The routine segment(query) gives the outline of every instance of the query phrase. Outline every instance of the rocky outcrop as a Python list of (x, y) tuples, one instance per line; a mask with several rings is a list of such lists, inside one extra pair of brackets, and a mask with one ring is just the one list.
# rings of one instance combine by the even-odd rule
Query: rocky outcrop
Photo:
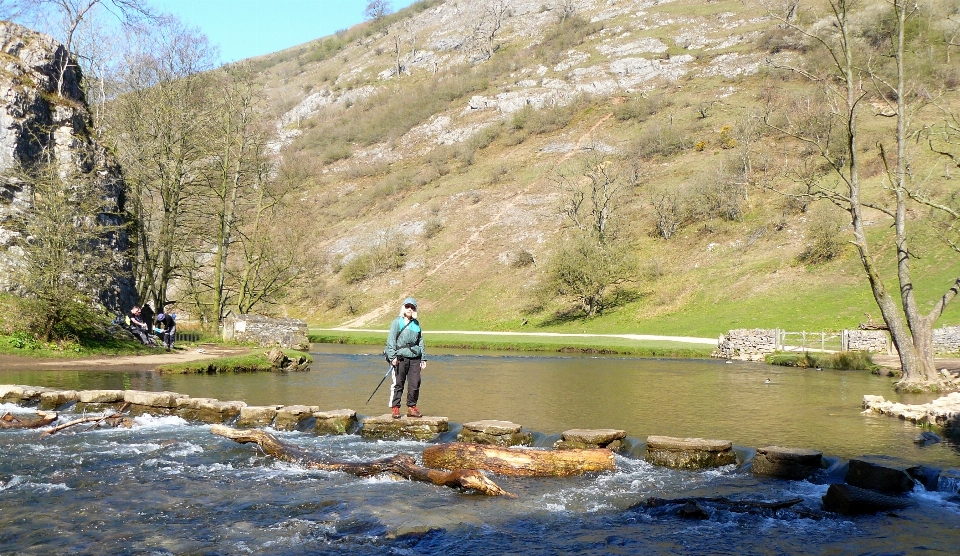
[(904, 404), (885, 400), (882, 396), (864, 395), (862, 404), (865, 414), (877, 413), (894, 417), (920, 425), (930, 425), (939, 427), (948, 432), (960, 430), (960, 392), (954, 392), (925, 404)]
[[(82, 76), (75, 60), (63, 46), (48, 36), (9, 22), (0, 22), (0, 290), (13, 291), (18, 289), (12, 278), (12, 270), (24, 254), (20, 246), (24, 240), (14, 226), (14, 220), (33, 210), (32, 189), (11, 174), (19, 168), (37, 163), (45, 151), (61, 164), (67, 164), (92, 177), (101, 189), (107, 205), (101, 219), (112, 225), (123, 224), (125, 186), (118, 166), (102, 145), (93, 138), (91, 119), (81, 85)], [(110, 308), (129, 307), (133, 302), (134, 291), (132, 281), (125, 276), (129, 271), (129, 263), (122, 255), (128, 244), (125, 233), (118, 232), (102, 247), (111, 251), (116, 263), (117, 274), (98, 284), (95, 293)]]

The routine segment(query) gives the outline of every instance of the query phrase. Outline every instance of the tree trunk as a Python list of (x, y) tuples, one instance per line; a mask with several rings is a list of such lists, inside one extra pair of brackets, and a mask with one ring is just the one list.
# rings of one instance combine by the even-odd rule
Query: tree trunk
[(504, 496), (512, 498), (517, 496), (504, 490), (477, 470), (463, 469), (452, 471), (441, 471), (418, 466), (410, 455), (402, 454), (369, 462), (325, 462), (317, 460), (297, 446), (282, 442), (270, 434), (260, 430), (240, 430), (220, 425), (212, 425), (211, 433), (242, 443), (255, 443), (268, 455), (312, 469), (344, 472), (361, 477), (366, 477), (386, 473), (391, 473), (408, 479), (446, 487), (470, 489), (489, 496)]
[(610, 449), (543, 450), (497, 447), (464, 443), (449, 443), (427, 447), (423, 452), (423, 463), (426, 467), (446, 469), (472, 469), (485, 470), (500, 474), (514, 476), (559, 477), (615, 470), (615, 457)]
[(31, 429), (46, 426), (59, 418), (57, 412), (37, 412), (38, 419), (21, 419), (7, 412), (0, 419), (0, 429)]

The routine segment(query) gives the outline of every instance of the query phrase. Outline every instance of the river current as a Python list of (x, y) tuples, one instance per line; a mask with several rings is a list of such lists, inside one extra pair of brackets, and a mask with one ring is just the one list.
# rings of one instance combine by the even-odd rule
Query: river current
[[(547, 447), (569, 428), (618, 428), (628, 431), (628, 450), (617, 458), (617, 472), (575, 478), (543, 479), (492, 477), (518, 499), (490, 498), (421, 483), (378, 477), (363, 479), (340, 473), (304, 470), (209, 433), (209, 427), (173, 417), (138, 416), (134, 428), (65, 432), (40, 440), (36, 431), (0, 432), (0, 554), (730, 554), (956, 554), (960, 541), (960, 509), (955, 482), (942, 480), (938, 491), (913, 490), (913, 508), (889, 514), (851, 518), (823, 512), (820, 501), (829, 483), (842, 481), (847, 458), (876, 453), (938, 468), (960, 468), (960, 449), (953, 440), (921, 447), (912, 442), (920, 430), (895, 419), (859, 414), (864, 393), (898, 399), (889, 380), (864, 373), (777, 368), (759, 364), (607, 357), (531, 357), (506, 354), (447, 352), (432, 356), (424, 375), (420, 407), (425, 414), (449, 416), (453, 430), (435, 441), (453, 441), (460, 423), (483, 419), (513, 420), (534, 433), (536, 446)], [(367, 349), (344, 346), (315, 346), (311, 373), (165, 376), (146, 373), (0, 370), (0, 382), (78, 389), (121, 388), (175, 391), (193, 396), (245, 401), (250, 405), (307, 403), (324, 409), (353, 408), (363, 416), (386, 413), (387, 383), (368, 405), (363, 404), (387, 369), (380, 356)], [(650, 434), (731, 440), (745, 464), (698, 472), (673, 471), (643, 462), (643, 439)], [(754, 477), (748, 468), (755, 449), (769, 444), (822, 450), (831, 467), (807, 481), (791, 482)], [(301, 432), (277, 432), (278, 436), (326, 458), (363, 461), (400, 453), (420, 454), (425, 443), (364, 440), (357, 436), (323, 437)], [(682, 518), (676, 504), (648, 508), (650, 498), (718, 497), (746, 500), (804, 500), (790, 509), (741, 512), (724, 505), (703, 503), (708, 519)], [(17, 407), (0, 404), (0, 413)]]

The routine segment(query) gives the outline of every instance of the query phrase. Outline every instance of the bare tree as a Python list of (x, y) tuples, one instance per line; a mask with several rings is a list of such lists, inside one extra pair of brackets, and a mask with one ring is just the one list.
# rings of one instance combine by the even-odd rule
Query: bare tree
[(89, 314), (91, 303), (105, 283), (109, 283), (123, 265), (116, 260), (110, 246), (111, 238), (121, 229), (102, 216), (108, 209), (106, 185), (101, 176), (83, 169), (87, 164), (83, 161), (65, 160), (59, 161), (50, 153), (44, 153), (39, 163), (31, 167), (22, 168), (5, 178), (6, 182), (25, 189), (32, 198), (31, 210), (20, 212), (14, 223), (19, 236), (23, 263), (16, 269), (16, 277), (24, 295), (20, 305), (24, 324), (35, 332), (45, 342), (71, 331), (79, 331), (89, 325), (85, 316)]
[[(778, 119), (768, 118), (769, 125), (801, 141), (811, 153), (821, 157), (833, 179), (808, 180), (809, 195), (829, 200), (848, 213), (853, 232), (852, 242), (901, 360), (903, 375), (898, 387), (907, 389), (935, 387), (939, 379), (933, 361), (932, 328), (960, 289), (958, 276), (924, 313), (918, 300), (917, 281), (911, 262), (918, 256), (917, 227), (923, 225), (911, 215), (917, 213), (937, 214), (929, 221), (942, 223), (943, 238), (959, 253), (956, 236), (960, 200), (932, 180), (936, 173), (922, 170), (923, 161), (912, 146), (919, 144), (915, 120), (935, 105), (937, 81), (914, 70), (918, 56), (928, 56), (918, 61), (934, 65), (933, 48), (914, 49), (908, 46), (906, 28), (914, 25), (911, 40), (920, 45), (929, 38), (918, 12), (932, 8), (935, 4), (888, 0), (883, 24), (857, 29), (853, 12), (857, 3), (849, 0), (828, 0), (829, 25), (808, 28), (782, 20), (821, 47), (814, 55), (828, 62), (826, 71), (817, 71), (817, 66), (789, 68), (814, 83), (823, 100), (810, 111), (818, 116), (798, 119), (797, 112), (783, 111)], [(864, 186), (861, 161), (866, 151), (861, 116), (873, 109), (878, 121), (891, 121), (876, 143), (877, 155), (887, 171), (879, 192)], [(866, 226), (867, 210), (889, 219), (893, 232), (892, 242), (896, 255), (896, 275), (887, 275), (876, 254), (887, 246), (872, 241)], [(887, 283), (895, 279), (900, 299), (890, 293)]]
[[(114, 16), (122, 26), (129, 28), (137, 26), (144, 20), (154, 20), (156, 16), (144, 0), (8, 0), (9, 9), (19, 18), (42, 27), (61, 41), (69, 52), (74, 52), (76, 34), (81, 25), (94, 19), (99, 8)], [(58, 81), (58, 93), (62, 93), (64, 76), (73, 59), (67, 56), (62, 64)], [(85, 57), (81, 52), (79, 57)]]
[(558, 171), (554, 179), (563, 192), (560, 211), (574, 227), (590, 233), (602, 244), (608, 239), (611, 231), (610, 224), (618, 205), (622, 184), (619, 167), (613, 162), (602, 157), (592, 157), (586, 162)]
[(128, 56), (122, 80), (122, 91), (114, 102), (105, 125), (107, 135), (124, 169), (128, 190), (128, 208), (135, 222), (134, 234), (136, 249), (134, 269), (140, 300), (152, 299), (158, 309), (165, 305), (171, 281), (181, 275), (184, 264), (196, 260), (199, 239), (209, 236), (208, 224), (201, 219), (201, 194), (204, 177), (201, 166), (209, 157), (207, 130), (212, 127), (209, 107), (217, 101), (212, 75), (206, 72), (213, 67), (216, 55), (204, 36), (174, 20), (167, 20), (164, 24), (146, 32), (131, 34), (131, 42), (135, 47)]
[(392, 12), (389, 0), (369, 0), (365, 9), (364, 12), (365, 17), (369, 20), (379, 21), (380, 20)]

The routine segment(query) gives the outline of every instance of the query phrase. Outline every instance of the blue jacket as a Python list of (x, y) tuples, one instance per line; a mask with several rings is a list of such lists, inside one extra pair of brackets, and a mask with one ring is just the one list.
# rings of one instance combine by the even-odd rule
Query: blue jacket
[(386, 356), (391, 360), (399, 356), (407, 358), (422, 358), (425, 354), (421, 328), (418, 321), (414, 319), (403, 329), (405, 322), (403, 317), (397, 317), (391, 324), (386, 343)]

